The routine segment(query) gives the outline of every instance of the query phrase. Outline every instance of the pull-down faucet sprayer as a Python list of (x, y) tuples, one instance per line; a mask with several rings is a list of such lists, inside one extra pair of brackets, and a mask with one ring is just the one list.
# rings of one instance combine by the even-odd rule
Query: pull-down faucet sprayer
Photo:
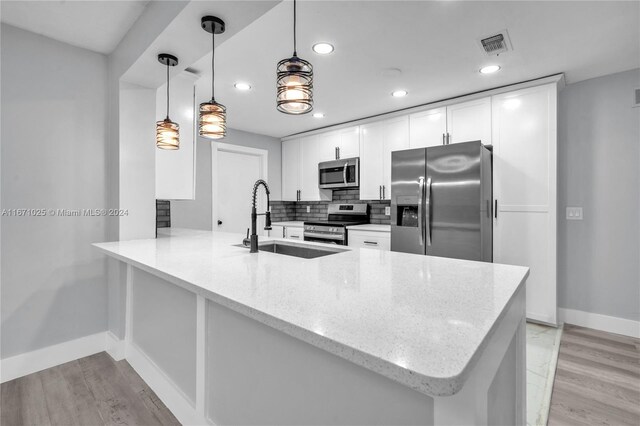
[[(242, 244), (250, 244), (250, 253), (254, 253), (258, 252), (258, 237), (256, 227), (257, 229), (257, 215), (265, 215), (266, 218), (264, 230), (271, 230), (270, 203), (269, 197), (270, 193), (269, 187), (265, 181), (260, 179), (255, 182), (253, 189), (252, 196), (251, 225), (251, 234), (249, 238), (244, 240)], [(256, 210), (257, 194), (257, 190), (260, 185), (264, 186), (267, 197), (267, 209), (265, 213), (258, 214)]]

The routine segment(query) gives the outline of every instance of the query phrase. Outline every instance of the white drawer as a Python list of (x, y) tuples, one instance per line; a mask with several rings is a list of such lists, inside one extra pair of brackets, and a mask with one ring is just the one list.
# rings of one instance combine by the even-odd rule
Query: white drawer
[(285, 238), (302, 241), (304, 240), (303, 233), (303, 228), (293, 227), (287, 227), (289, 226), (285, 227)]
[(384, 232), (348, 230), (348, 247), (362, 247), (383, 250), (390, 250), (390, 233)]

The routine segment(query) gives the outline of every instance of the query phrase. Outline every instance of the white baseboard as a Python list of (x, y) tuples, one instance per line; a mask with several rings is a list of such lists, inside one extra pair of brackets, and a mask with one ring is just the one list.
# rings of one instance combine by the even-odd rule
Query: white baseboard
[(125, 344), (124, 340), (119, 339), (115, 334), (110, 331), (106, 331), (106, 351), (115, 361), (119, 361), (125, 358)]
[(100, 332), (95, 334), (43, 348), (30, 352), (3, 359), (0, 362), (0, 379), (2, 383), (30, 374), (68, 362), (100, 352), (105, 350), (107, 337), (106, 332)]
[(182, 425), (209, 425), (212, 424), (197, 413), (194, 404), (152, 360), (134, 343), (130, 343), (127, 348), (126, 358), (129, 363), (140, 376), (174, 415)]
[(613, 333), (636, 338), (640, 338), (640, 322), (616, 317), (565, 308), (560, 308), (559, 311), (561, 322)]

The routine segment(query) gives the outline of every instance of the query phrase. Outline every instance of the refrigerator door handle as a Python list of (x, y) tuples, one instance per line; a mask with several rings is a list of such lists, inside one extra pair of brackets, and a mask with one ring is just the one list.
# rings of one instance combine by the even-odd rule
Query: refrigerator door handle
[(418, 222), (419, 242), (420, 246), (424, 246), (424, 237), (423, 239), (424, 234), (423, 225), (424, 227), (423, 220), (424, 222), (423, 215), (423, 211), (424, 183), (424, 179), (425, 178), (421, 177), (418, 179), (419, 183), (418, 206)]
[(431, 178), (428, 178), (426, 184), (426, 199), (425, 206), (426, 212), (425, 216), (426, 226), (426, 242), (427, 246), (431, 246), (431, 220), (430, 216), (431, 206), (431, 185), (432, 181)]

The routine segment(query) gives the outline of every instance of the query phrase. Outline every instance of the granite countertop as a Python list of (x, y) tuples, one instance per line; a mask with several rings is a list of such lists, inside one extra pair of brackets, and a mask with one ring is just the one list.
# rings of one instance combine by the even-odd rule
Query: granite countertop
[(350, 230), (371, 231), (378, 232), (391, 232), (391, 225), (379, 224), (361, 224), (363, 225), (359, 225), (347, 226), (347, 229)]
[(247, 248), (234, 246), (245, 236), (231, 233), (171, 230), (172, 235), (163, 238), (93, 244), (108, 255), (151, 273), (278, 330), (428, 395), (450, 396), (460, 390), (499, 321), (528, 275), (528, 268), (522, 267), (366, 249), (346, 249), (340, 253), (314, 259), (304, 259), (266, 252), (250, 254)]
[(303, 228), (304, 226), (304, 221), (283, 221), (281, 222), (272, 222), (272, 226), (279, 226), (292, 227), (296, 227)]

